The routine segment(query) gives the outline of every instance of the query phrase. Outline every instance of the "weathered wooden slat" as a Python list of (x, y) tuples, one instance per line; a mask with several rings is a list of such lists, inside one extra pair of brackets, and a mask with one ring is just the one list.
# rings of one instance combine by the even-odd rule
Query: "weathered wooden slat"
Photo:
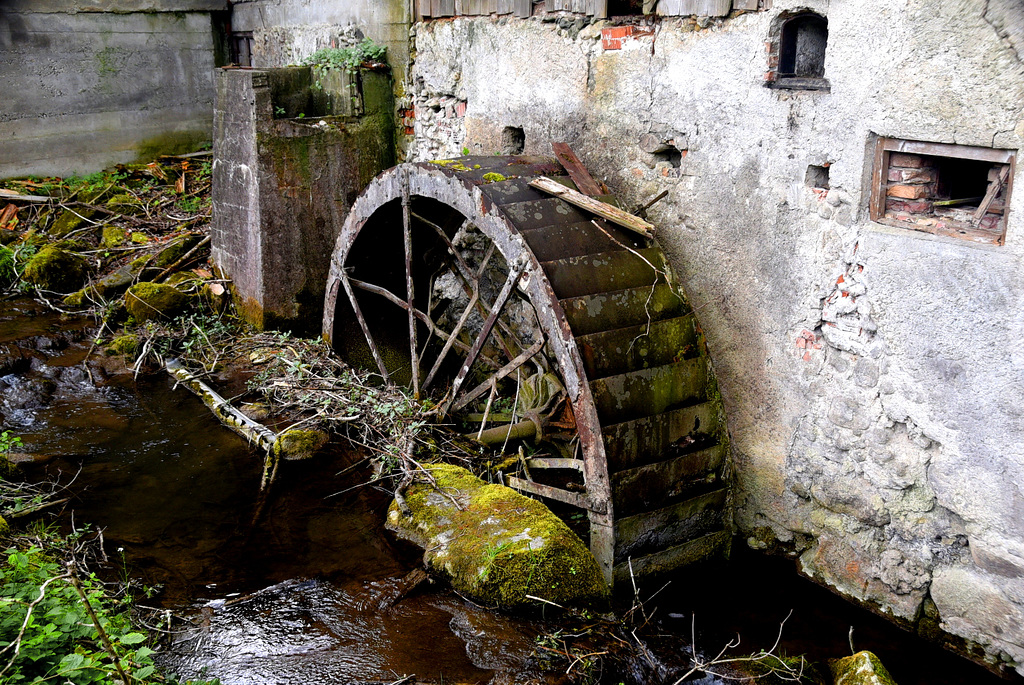
[(622, 423), (603, 426), (602, 432), (610, 472), (617, 472), (675, 458), (683, 454), (700, 450), (713, 443), (719, 428), (720, 416), (714, 405), (708, 402), (701, 402), (656, 415)]
[(665, 574), (677, 569), (716, 557), (728, 558), (731, 542), (731, 534), (727, 531), (720, 531), (662, 551), (655, 554), (632, 559), (631, 564), (626, 562), (615, 565), (613, 569), (614, 583), (629, 587), (631, 582), (631, 577), (638, 579)]
[(652, 287), (665, 281), (664, 253), (656, 247), (634, 251), (619, 250), (606, 253), (549, 261), (541, 264), (559, 299), (646, 286)]
[(592, 380), (636, 370), (655, 367), (699, 355), (699, 350), (696, 333), (696, 317), (685, 315), (680, 317), (608, 331), (577, 337), (576, 341), (582, 357), (588, 378)]
[[(610, 224), (603, 230), (599, 229), (590, 220), (581, 223), (543, 227), (523, 231), (523, 236), (539, 260), (548, 261), (557, 258), (566, 258), (619, 250), (624, 250), (626, 245), (636, 250), (643, 247), (644, 239), (635, 233), (625, 231)], [(614, 241), (609, 235), (614, 236)]]
[(727, 16), (730, 12), (732, 8), (732, 0), (696, 0), (696, 11), (693, 13), (699, 16), (707, 16), (714, 17)]
[(881, 138), (884, 150), (916, 154), (953, 157), (1005, 164), (1010, 163), (1014, 156), (1014, 151), (1010, 150), (973, 147), (960, 145), (901, 140), (889, 138)]
[(589, 504), (586, 497), (580, 493), (572, 492), (511, 476), (507, 478), (509, 487), (525, 492), (568, 504), (583, 509), (589, 509)]
[(995, 179), (990, 182), (986, 193), (973, 217), (973, 223), (976, 227), (988, 211), (990, 206), (1000, 191), (1007, 180), (1010, 169), (1009, 165), (1004, 165), (997, 174)]
[(715, 488), (722, 482), (719, 473), (725, 459), (725, 445), (719, 444), (711, 447), (668, 460), (613, 474), (611, 479), (613, 504), (616, 517), (626, 517), (658, 507), (666, 506), (672, 502), (695, 495), (699, 492)]
[(532, 0), (514, 0), (514, 11), (517, 17), (524, 18), (529, 18), (532, 14)]
[(643, 369), (595, 380), (589, 384), (602, 423), (618, 423), (658, 414), (677, 407), (696, 403), (704, 399), (707, 377), (707, 361), (698, 358), (681, 361), (650, 369)]
[(758, 8), (758, 0), (733, 0), (732, 3), (733, 9), (740, 10), (747, 10), (756, 11)]
[(653, 237), (654, 225), (622, 210), (559, 184), (546, 177), (541, 177), (531, 181), (531, 185), (581, 208), (649, 238)]
[(503, 206), (502, 209), (522, 231), (545, 226), (574, 224), (590, 220), (592, 215), (556, 198), (550, 197), (543, 200), (522, 202)]
[(608, 194), (608, 188), (601, 182), (593, 178), (582, 162), (566, 142), (553, 142), (552, 147), (554, 152), (559, 161), (575, 184), (579, 192), (594, 197)]
[(11, 201), (17, 201), (37, 203), (40, 202), (52, 202), (55, 198), (44, 196), (25, 195), (18, 192), (0, 188), (0, 199)]
[(689, 309), (686, 303), (668, 284), (660, 284), (654, 288), (644, 287), (590, 296), (562, 299), (560, 303), (574, 333), (579, 336), (597, 332), (637, 325), (648, 320), (657, 321), (682, 315)]
[(579, 459), (540, 457), (534, 457), (527, 460), (527, 467), (531, 469), (567, 469), (583, 471), (584, 465), (583, 461)]
[(615, 523), (615, 548), (614, 557), (617, 564), (630, 556), (637, 556), (660, 549), (671, 547), (722, 529), (728, 489), (723, 487), (718, 489), (678, 503), (652, 511), (618, 519)]
[(593, 0), (592, 7), (592, 14), (597, 18), (602, 19), (607, 18), (608, 14), (607, 7), (607, 0)]

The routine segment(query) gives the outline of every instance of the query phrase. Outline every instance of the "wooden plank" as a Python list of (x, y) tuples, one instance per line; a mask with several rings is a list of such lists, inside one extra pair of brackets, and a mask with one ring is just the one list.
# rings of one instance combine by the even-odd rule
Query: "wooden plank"
[(714, 558), (728, 558), (732, 539), (730, 531), (720, 531), (651, 555), (633, 559), (631, 564), (624, 562), (614, 566), (613, 575), (614, 583), (629, 587), (634, 578), (639, 579), (650, 576), (660, 576), (677, 569)]
[(726, 508), (727, 488), (723, 487), (651, 512), (645, 512), (617, 520), (615, 524), (615, 562), (623, 561), (628, 557), (671, 547), (719, 530), (723, 529), (723, 513)]
[(885, 150), (924, 155), (952, 157), (997, 163), (1009, 164), (1015, 155), (1013, 150), (1007, 150), (975, 147), (951, 144), (947, 144), (883, 138)]
[(576, 493), (511, 476), (507, 478), (509, 487), (525, 492), (554, 500), (584, 509), (590, 509), (589, 503), (584, 495)]
[(531, 186), (549, 193), (563, 200), (649, 238), (653, 237), (655, 226), (635, 216), (613, 206), (568, 188), (546, 177), (542, 176), (530, 182)]
[(431, 15), (431, 0), (417, 0), (416, 7), (417, 18), (422, 21), (430, 17)]
[(889, 152), (885, 149), (888, 139), (881, 136), (876, 142), (874, 153), (870, 200), (869, 201), (869, 218), (875, 222), (883, 217), (885, 212), (885, 188), (887, 183), (888, 163)]
[(514, 12), (517, 17), (522, 18), (529, 18), (532, 14), (532, 0), (514, 0)]
[(527, 467), (531, 469), (571, 469), (583, 472), (584, 466), (583, 461), (579, 459), (563, 458), (539, 457), (527, 458)]
[(734, 9), (741, 10), (747, 10), (756, 11), (758, 8), (758, 0), (733, 0), (732, 4)]
[(55, 198), (44, 196), (25, 195), (6, 189), (0, 188), (0, 199), (27, 202), (52, 202)]
[(552, 142), (552, 148), (557, 158), (573, 181), (580, 192), (593, 197), (608, 194), (608, 188), (592, 176), (568, 144), (564, 142)]
[(608, 14), (607, 7), (607, 0), (594, 0), (593, 5), (593, 15), (595, 18), (602, 19), (607, 18)]
[(1010, 168), (1009, 165), (1004, 165), (998, 173), (995, 179), (990, 182), (986, 193), (972, 219), (972, 223), (977, 226), (986, 213), (1007, 180)]

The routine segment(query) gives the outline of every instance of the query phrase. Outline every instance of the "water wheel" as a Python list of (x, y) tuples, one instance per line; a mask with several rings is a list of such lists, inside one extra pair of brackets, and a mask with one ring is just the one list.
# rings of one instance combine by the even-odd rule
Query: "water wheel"
[(379, 175), (355, 201), (332, 255), (325, 307), (324, 333), (342, 357), (443, 404), (448, 415), (505, 443), (545, 444), (550, 449), (520, 454), (520, 471), (506, 483), (524, 492), (556, 501), (588, 515), (590, 546), (610, 583), (664, 571), (727, 552), (729, 541), (724, 473), (727, 450), (722, 410), (712, 369), (697, 322), (656, 241), (617, 227), (527, 184), (541, 174), (574, 188), (559, 162), (547, 158), (494, 156), (400, 165)]

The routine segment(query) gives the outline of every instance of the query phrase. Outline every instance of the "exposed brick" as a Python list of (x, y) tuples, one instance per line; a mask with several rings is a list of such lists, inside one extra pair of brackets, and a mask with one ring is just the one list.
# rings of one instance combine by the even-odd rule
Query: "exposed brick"
[(890, 153), (889, 163), (890, 167), (921, 168), (924, 164), (924, 158), (920, 155), (896, 152)]
[(885, 206), (886, 212), (900, 212), (907, 211), (907, 203), (903, 200), (892, 198), (886, 198)]
[(903, 185), (892, 185), (887, 190), (887, 196), (905, 199), (918, 199), (927, 197), (930, 188), (927, 186)]
[(467, 102), (458, 102), (455, 107), (455, 113), (457, 117), (464, 117), (467, 109)]
[(931, 183), (935, 181), (937, 177), (937, 173), (935, 169), (930, 167), (917, 169), (890, 167), (888, 171), (888, 180), (892, 182), (917, 183)]

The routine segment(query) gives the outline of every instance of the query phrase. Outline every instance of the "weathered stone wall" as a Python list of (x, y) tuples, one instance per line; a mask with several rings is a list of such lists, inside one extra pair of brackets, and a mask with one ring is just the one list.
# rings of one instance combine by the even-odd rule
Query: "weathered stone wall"
[(376, 174), (394, 164), (393, 111), (390, 76), (386, 73), (364, 72), (360, 79), (361, 117), (338, 117), (334, 111), (316, 111), (327, 100), (315, 97), (310, 67), (296, 67), (287, 69), (251, 70), (223, 69), (218, 72), (214, 135), (212, 260), (226, 277), (232, 279), (236, 303), (242, 316), (260, 328), (277, 328), (316, 336), (320, 330), (330, 256), (344, 218), (357, 195)]
[[(718, 373), (734, 447), (737, 525), (751, 545), (798, 554), (803, 572), (929, 635), (935, 626), (981, 646), (989, 659), (1024, 669), (1024, 361), (1019, 341), (1024, 337), (1024, 193), (1012, 197), (1004, 246), (984, 245), (881, 226), (867, 218), (875, 136), (1016, 149), (1024, 144), (1024, 7), (1010, 0), (921, 1), (912, 3), (776, 0), (771, 12), (737, 13), (723, 20), (666, 19), (602, 44), (600, 24), (579, 20), (458, 19), (417, 24), (411, 95), (415, 103), (415, 159), (506, 151), (522, 131), (526, 153), (550, 153), (551, 141), (566, 141), (619, 196), (636, 205), (667, 189), (670, 195), (649, 210), (699, 315)], [(765, 88), (773, 23), (779, 13), (809, 7), (829, 20), (823, 91)]]
[(272, 68), (297, 64), (317, 50), (326, 47), (347, 47), (367, 37), (387, 47), (387, 60), (393, 71), (393, 83), (396, 105), (404, 108), (406, 70), (409, 60), (409, 30), (411, 19), (408, 0), (353, 0), (341, 3), (315, 3), (308, 0), (241, 0), (233, 3), (232, 30), (238, 32), (251, 32), (253, 36), (253, 67)]
[(0, 114), (0, 178), (20, 175), (89, 173), (117, 163), (153, 158), (157, 154), (191, 151), (209, 138), (213, 104), (215, 55), (214, 10), (227, 9), (225, 0), (134, 0), (77, 2), (54, 0), (35, 2), (20, 1), (0, 3), (0, 82), (3, 86)]

